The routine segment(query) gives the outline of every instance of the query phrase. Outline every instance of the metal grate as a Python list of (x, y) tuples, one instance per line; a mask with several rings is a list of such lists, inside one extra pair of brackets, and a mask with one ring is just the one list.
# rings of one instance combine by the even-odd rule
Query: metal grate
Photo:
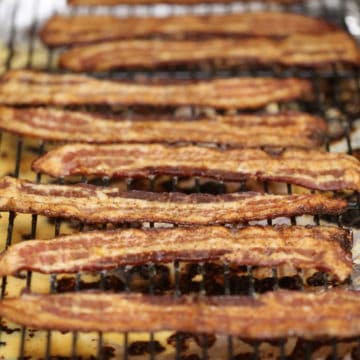
[[(183, 79), (222, 76), (275, 76), (279, 77), (294, 76), (311, 79), (316, 90), (315, 99), (309, 103), (296, 103), (300, 109), (320, 115), (331, 122), (336, 117), (336, 123), (341, 126), (345, 145), (344, 151), (352, 154), (356, 148), (353, 143), (351, 130), (360, 113), (360, 71), (351, 68), (344, 69), (335, 65), (323, 71), (317, 71), (298, 69), (243, 69), (228, 71), (188, 71), (182, 70), (151, 72), (114, 72), (100, 75), (115, 78), (132, 79), (137, 76), (166, 79), (171, 78)], [(347, 29), (355, 24), (353, 18), (360, 17), (359, 2), (340, 0), (333, 3), (325, 1), (310, 1), (303, 4), (281, 7), (269, 5), (238, 4), (164, 7), (152, 6), (119, 7), (107, 11), (124, 16), (137, 14), (155, 16), (164, 11), (171, 15), (186, 12), (208, 13), (265, 9), (289, 10), (309, 15), (316, 14), (328, 19)], [(22, 65), (28, 68), (33, 68), (36, 49), (37, 30), (44, 17), (42, 9), (49, 7), (49, 1), (36, 0), (30, 1), (23, 0), (9, 1), (3, 0), (0, 4), (0, 20), (2, 10), (7, 12), (6, 47), (8, 51), (4, 61), (5, 70), (13, 68), (16, 64), (17, 51), (20, 43), (26, 47), (26, 57)], [(206, 294), (215, 292), (229, 295), (243, 293), (253, 296), (257, 291), (276, 290), (281, 287), (295, 287), (303, 290), (306, 285), (301, 268), (293, 279), (282, 279), (278, 273), (278, 269), (272, 269), (272, 277), (267, 278), (264, 284), (258, 281), (254, 275), (255, 268), (247, 267), (241, 277), (234, 275), (234, 270), (226, 263), (219, 265), (216, 271), (223, 277), (222, 287), (213, 289), (207, 280), (211, 278), (214, 264), (201, 263), (196, 265), (191, 265), (188, 271), (193, 275), (197, 274), (200, 280), (196, 285), (192, 284), (191, 290)], [(140, 267), (124, 267), (116, 270), (121, 276), (122, 281), (113, 283), (108, 271), (99, 272), (99, 281), (95, 284), (100, 290), (133, 291), (133, 277), (141, 273), (146, 279), (146, 290), (153, 295), (159, 291), (159, 277), (164, 268), (151, 264)], [(79, 273), (66, 284), (55, 275), (50, 276), (49, 291), (53, 293), (66, 290), (79, 291), (84, 287), (83, 274)], [(182, 270), (184, 265), (177, 261), (172, 264), (174, 282), (171, 290), (176, 297), (190, 289), (191, 278), (184, 278)], [(360, 195), (356, 193), (352, 198), (352, 209), (349, 213), (331, 220), (339, 226), (352, 226), (360, 210)], [(221, 182), (213, 182), (204, 185), (201, 178), (195, 177), (193, 181), (192, 192), (210, 191), (217, 193), (225, 192), (228, 184)], [(15, 177), (21, 177), (21, 166), (25, 155), (29, 150), (24, 144), (25, 139), (18, 137), (16, 143), (16, 154), (12, 172)], [(75, 13), (91, 13), (99, 10), (89, 8), (67, 9), (61, 1), (53, 1), (45, 17), (56, 11)], [(20, 338), (17, 358), (24, 359), (32, 355), (27, 350), (27, 337), (29, 329), (22, 327), (20, 331)], [(16, 214), (9, 211), (6, 232), (5, 248), (11, 245), (14, 232)], [(200, 359), (208, 359), (211, 339), (205, 334), (199, 336)], [(229, 336), (223, 352), (223, 359), (242, 359), (234, 351), (234, 338)], [(150, 332), (146, 358), (150, 359), (161, 358), (157, 353), (155, 335)], [(52, 348), (53, 332), (47, 331), (46, 346), (41, 357), (47, 359), (56, 358)], [(103, 359), (110, 358), (104, 349), (104, 336), (100, 332), (97, 337), (97, 354), (91, 358)], [(57, 51), (47, 49), (43, 68), (49, 71), (58, 71), (52, 64)], [(132, 357), (129, 334), (123, 334), (123, 354), (118, 354), (119, 358), (127, 359)], [(75, 331), (72, 335), (70, 359), (85, 358), (77, 353), (79, 334)], [(21, 26), (20, 18), (26, 14), (26, 4), (30, 5), (31, 21), (25, 36)], [(174, 359), (184, 359), (181, 347), (183, 334), (176, 334), (175, 340)], [(304, 341), (303, 352), (298, 358), (311, 360), (315, 344)], [(36, 238), (38, 227), (38, 216), (29, 214), (30, 228), (29, 238)], [(179, 186), (180, 179), (174, 177), (167, 181), (168, 191), (182, 190)], [(332, 285), (324, 274), (318, 274), (316, 285), (326, 288)], [(252, 352), (248, 358), (259, 359), (261, 343), (252, 342)], [(53, 223), (53, 233), (55, 237), (61, 233), (62, 219), (56, 219)], [(276, 344), (279, 349), (279, 359), (286, 360), (285, 340)], [(332, 359), (338, 359), (338, 342), (334, 340), (330, 342)], [(151, 177), (148, 180), (148, 190), (155, 191), (159, 178)], [(49, 145), (42, 140), (34, 151), (40, 156)], [(1, 298), (6, 296), (9, 279), (3, 278), (1, 285)], [(32, 272), (27, 272), (25, 285), (29, 290), (33, 284)], [(137, 189), (139, 184), (132, 179), (126, 179), (127, 189)], [(111, 186), (109, 178), (102, 178), (99, 183), (104, 186)], [(271, 192), (271, 184), (263, 183), (264, 192)], [(242, 183), (238, 185), (238, 191), (246, 191), (246, 184)], [(360, 358), (360, 339), (358, 339), (358, 351), (353, 358)], [(77, 230), (85, 231), (85, 224), (77, 224)], [(312, 224), (320, 224), (320, 217), (315, 216)], [(289, 183), (286, 190), (289, 194), (293, 192), (293, 188)], [(288, 224), (296, 224), (298, 219), (290, 218)], [(333, 148), (328, 141), (326, 147), (329, 152)], [(59, 184), (64, 184), (67, 179), (57, 179)], [(35, 179), (39, 183), (43, 180), (38, 174)], [(89, 179), (83, 178), (82, 182), (87, 183)], [(129, 227), (133, 224), (126, 224), (121, 226)], [(150, 222), (149, 227), (156, 226)], [(351, 279), (348, 286), (352, 286)]]

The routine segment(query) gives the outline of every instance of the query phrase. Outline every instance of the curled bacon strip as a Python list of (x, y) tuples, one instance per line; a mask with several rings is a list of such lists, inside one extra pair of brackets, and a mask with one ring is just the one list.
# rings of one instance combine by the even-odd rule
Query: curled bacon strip
[(285, 101), (298, 98), (312, 92), (312, 87), (310, 81), (292, 78), (281, 79), (269, 78), (228, 78), (194, 82), (177, 82), (162, 84), (143, 84), (131, 82), (120, 82), (105, 80), (99, 80), (89, 76), (64, 74), (53, 74), (22, 70), (14, 70), (3, 75), (0, 84), (0, 103), (10, 105), (34, 105), (38, 104), (51, 105), (113, 105), (117, 104), (130, 105), (171, 106), (193, 105), (198, 106), (208, 106), (216, 108), (250, 108), (259, 108), (275, 101)]
[(300, 185), (308, 188), (322, 190), (360, 190), (360, 163), (356, 158), (340, 153), (330, 153), (312, 150), (288, 149), (276, 154), (271, 154), (259, 149), (240, 149), (222, 150), (193, 146), (173, 147), (155, 144), (151, 145), (106, 145), (100, 146), (75, 144), (64, 146), (49, 152), (34, 162), (32, 167), (35, 171), (58, 177), (73, 175), (91, 175), (115, 177), (145, 177), (150, 175), (161, 174), (185, 176), (205, 176), (219, 179), (236, 181), (251, 178), (264, 181), (277, 181)]
[(247, 13), (217, 14), (211, 15), (186, 15), (163, 17), (135, 17), (119, 18), (107, 15), (80, 15), (69, 17), (57, 15), (49, 19), (40, 33), (43, 42), (50, 46), (57, 46), (90, 43), (110, 40), (140, 38), (148, 38), (155, 35), (167, 38), (194, 38), (212, 36), (230, 36), (234, 37), (249, 36), (284, 37), (293, 34), (325, 34), (337, 30), (335, 26), (322, 20), (292, 13), (276, 12), (253, 12)]
[(0, 316), (32, 328), (68, 331), (72, 330), (85, 331), (157, 331), (166, 330), (205, 333), (229, 334), (249, 339), (263, 340), (297, 336), (311, 339), (324, 338), (347, 338), (360, 336), (360, 292), (338, 289), (320, 293), (309, 293), (281, 290), (260, 295), (253, 299), (239, 296), (205, 297), (200, 296), (175, 298), (171, 296), (149, 296), (137, 294), (117, 294), (94, 292), (70, 293), (47, 295), (23, 294), (18, 298), (5, 299), (0, 304)]
[(0, 128), (13, 133), (42, 139), (71, 142), (100, 143), (150, 143), (154, 142), (163, 143), (213, 143), (229, 145), (235, 147), (257, 147), (266, 146), (311, 148), (321, 144), (327, 131), (326, 123), (322, 119), (303, 113), (286, 113), (274, 115), (253, 115), (219, 116), (213, 119), (202, 118), (194, 121), (175, 119), (150, 118), (139, 120), (115, 120), (96, 114), (46, 108), (19, 108), (0, 107)]
[(64, 53), (60, 58), (60, 65), (64, 68), (79, 72), (94, 71), (105, 71), (118, 68), (160, 68), (166, 66), (191, 65), (200, 65), (206, 63), (224, 67), (250, 63), (267, 65), (280, 64), (286, 66), (299, 66), (312, 67), (326, 64), (339, 63), (360, 65), (360, 52), (358, 46), (350, 36), (343, 32), (331, 32), (324, 35), (292, 35), (283, 40), (272, 40), (264, 38), (246, 39), (212, 39), (200, 41), (146, 40), (123, 40), (116, 42), (106, 42), (99, 44), (84, 46), (72, 49)]
[(209, 227), (154, 229), (131, 229), (114, 231), (81, 233), (45, 241), (26, 241), (11, 247), (0, 256), (0, 275), (3, 276), (17, 273), (22, 270), (31, 270), (46, 273), (72, 273), (80, 271), (95, 271), (115, 268), (119, 266), (144, 264), (148, 262), (165, 263), (177, 260), (190, 261), (222, 261), (238, 265), (247, 265), (275, 267), (286, 264), (295, 268), (310, 269), (327, 272), (343, 282), (352, 272), (351, 237), (349, 231), (332, 227), (316, 227), (308, 228), (297, 226), (282, 226), (272, 227), (250, 226), (235, 231), (222, 227)]
[(340, 214), (346, 210), (347, 202), (338, 198), (330, 198), (321, 194), (281, 195), (268, 195), (253, 193), (236, 193), (224, 195), (217, 195), (197, 194), (187, 195), (179, 193), (155, 193), (139, 191), (122, 192), (115, 188), (105, 188), (88, 185), (49, 185), (35, 184), (30, 182), (9, 177), (5, 177), (0, 182), (0, 209), (24, 213), (32, 213), (55, 217), (79, 220), (86, 223), (117, 223), (137, 221), (145, 221), (181, 224), (195, 224), (199, 225), (233, 223), (274, 218), (284, 216), (288, 217), (307, 214)]

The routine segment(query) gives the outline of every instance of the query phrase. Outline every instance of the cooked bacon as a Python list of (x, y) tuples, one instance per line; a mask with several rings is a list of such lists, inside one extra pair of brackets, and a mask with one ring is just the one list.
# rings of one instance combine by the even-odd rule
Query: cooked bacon
[(40, 34), (43, 41), (50, 46), (57, 46), (90, 43), (108, 40), (140, 38), (148, 38), (154, 36), (159, 36), (167, 38), (195, 38), (213, 36), (235, 36), (239, 37), (248, 36), (283, 37), (293, 34), (323, 34), (338, 30), (335, 26), (322, 20), (292, 13), (274, 12), (255, 12), (247, 13), (212, 15), (186, 15), (163, 17), (132, 17), (122, 18), (106, 15), (81, 15), (70, 17), (58, 15), (51, 18), (45, 25)]
[(0, 276), (13, 275), (22, 270), (31, 270), (46, 273), (72, 273), (80, 271), (95, 271), (115, 268), (119, 266), (144, 264), (148, 262), (157, 263), (165, 263), (177, 260), (188, 261), (223, 261), (236, 265), (273, 266), (288, 265), (296, 268), (313, 269), (329, 273), (339, 280), (344, 281), (352, 273), (351, 238), (350, 233), (346, 230), (335, 227), (319, 227), (283, 226), (271, 227), (252, 226), (242, 228), (236, 231), (222, 227), (204, 227), (153, 229), (132, 229), (109, 231), (97, 231), (72, 235), (46, 241), (38, 240), (23, 242), (11, 247), (0, 256)]
[[(118, 5), (122, 4), (131, 5), (154, 5), (159, 3), (159, 0), (68, 0), (68, 4), (73, 5), (85, 5), (92, 6), (103, 5), (101, 6), (110, 5)], [(217, 3), (220, 1), (218, 0), (162, 0), (161, 3), (173, 4), (194, 5), (204, 3)], [(260, 0), (260, 2), (269, 3), (274, 3), (286, 5), (300, 3), (306, 0)], [(221, 0), (220, 2), (225, 3), (229, 3), (237, 0)], [(243, 2), (251, 2), (255, 0), (240, 0)]]
[(105, 80), (99, 80), (88, 76), (64, 74), (53, 74), (22, 70), (15, 70), (5, 73), (0, 84), (0, 103), (4, 104), (21, 105), (43, 104), (50, 105), (99, 105), (103, 104), (112, 105), (118, 104), (129, 105), (174, 106), (188, 105), (207, 106), (218, 108), (259, 108), (275, 101), (284, 101), (300, 97), (312, 91), (311, 83), (306, 80), (291, 78), (284, 79), (266, 78), (228, 78), (194, 82), (175, 82), (171, 84), (143, 84), (131, 82), (120, 82)]
[(148, 40), (123, 40), (79, 47), (65, 52), (60, 58), (60, 66), (77, 72), (96, 71), (105, 71), (120, 68), (143, 68), (152, 69), (167, 66), (192, 65), (200, 65), (206, 63), (210, 63), (216, 66), (229, 67), (246, 63), (269, 65), (278, 64), (286, 66), (299, 66), (312, 67), (327, 64), (340, 63), (360, 66), (360, 54), (358, 46), (350, 36), (343, 32), (334, 32), (324, 35), (296, 35), (290, 36), (284, 40), (272, 40), (264, 38), (248, 39), (211, 39), (202, 41)]
[(309, 214), (340, 214), (346, 210), (348, 205), (346, 201), (338, 198), (331, 198), (318, 194), (307, 194), (283, 196), (279, 195), (268, 195), (253, 193), (237, 193), (222, 195), (197, 194), (187, 195), (179, 193), (155, 193), (139, 191), (122, 192), (115, 188), (105, 188), (88, 185), (48, 185), (34, 184), (27, 181), (6, 177), (0, 181), (0, 209), (24, 213), (32, 213), (54, 217), (59, 217), (78, 220), (88, 223), (116, 223), (138, 221), (143, 221), (198, 225), (231, 223), (274, 218), (283, 216), (288, 217)]
[(340, 153), (330, 153), (314, 150), (287, 149), (279, 153), (271, 153), (258, 149), (237, 149), (223, 150), (194, 146), (174, 147), (156, 144), (144, 145), (93, 145), (71, 144), (52, 150), (38, 159), (33, 164), (33, 169), (38, 172), (47, 174), (54, 177), (63, 177), (73, 175), (90, 175), (114, 177), (145, 177), (156, 174), (179, 176), (203, 176), (232, 181), (239, 181), (248, 178), (254, 178), (261, 181), (272, 181), (285, 182), (319, 190), (360, 190), (360, 162), (354, 157)]
[(360, 292), (341, 289), (334, 289), (323, 293), (310, 293), (282, 290), (259, 295), (255, 298), (240, 296), (222, 296), (216, 297), (194, 296), (183, 296), (179, 298), (172, 296), (155, 296), (136, 294), (118, 294), (95, 292), (89, 292), (40, 295), (23, 293), (20, 297), (3, 300), (0, 304), (0, 315), (14, 322), (33, 328), (67, 331), (114, 331), (118, 332), (135, 331), (157, 331), (166, 330), (190, 332), (227, 334), (249, 339), (261, 340), (283, 338), (295, 336), (311, 339), (322, 338), (351, 338), (360, 336)]
[(263, 146), (274, 147), (297, 147), (310, 148), (322, 144), (327, 130), (326, 124), (322, 119), (303, 113), (285, 113), (274, 115), (263, 114), (255, 115), (218, 116), (212, 119), (202, 118), (195, 121), (151, 117), (139, 120), (123, 119), (112, 119), (96, 114), (44, 108), (18, 108), (0, 107), (0, 128), (15, 134), (49, 140), (73, 142), (100, 143), (150, 143), (154, 142), (163, 143), (214, 143), (228, 145), (235, 147), (259, 147)]

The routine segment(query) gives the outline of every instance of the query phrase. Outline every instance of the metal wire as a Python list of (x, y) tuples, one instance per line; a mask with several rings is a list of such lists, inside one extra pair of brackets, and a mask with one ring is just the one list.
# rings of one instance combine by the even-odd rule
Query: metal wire
[[(330, 71), (318, 73), (311, 70), (289, 69), (278, 73), (272, 70), (250, 71), (236, 70), (228, 72), (215, 70), (205, 74), (199, 70), (188, 72), (181, 70), (161, 72), (157, 72), (156, 76), (165, 78), (170, 76), (178, 79), (226, 76), (275, 76), (280, 77), (295, 76), (312, 80), (315, 88), (316, 100), (313, 109), (320, 115), (326, 118), (328, 106), (324, 101), (322, 86), (323, 80), (330, 81), (334, 90), (329, 101), (340, 110), (343, 117), (344, 134), (350, 155), (353, 151), (351, 137), (351, 125), (354, 118), (348, 111), (345, 103), (341, 96), (341, 90), (342, 82), (347, 79), (359, 79), (359, 73), (347, 70), (339, 72), (336, 67)], [(12, 68), (16, 48), (15, 43), (17, 28), (16, 30), (15, 21), (19, 2), (15, 0), (11, 15), (11, 28), (7, 45), (9, 51), (5, 63), (6, 69)], [(33, 11), (33, 22), (30, 28), (27, 54), (26, 68), (33, 68), (34, 41), (38, 23), (36, 7)], [(224, 286), (224, 295), (230, 295), (237, 292), (236, 285), (233, 289), (230, 265), (224, 262), (223, 266)], [(23, 141), (20, 137), (17, 142), (17, 149), (13, 175), (19, 178), (23, 149)], [(179, 261), (174, 261), (174, 297), (181, 296), (180, 281), (181, 273)], [(9, 212), (7, 234), (5, 248), (11, 245), (16, 213)], [(201, 280), (199, 285), (200, 293), (206, 294), (206, 264), (202, 263), (197, 266)], [(156, 275), (156, 269), (154, 264), (148, 264), (149, 282), (149, 293), (154, 295), (155, 289), (154, 279)], [(247, 273), (249, 288), (249, 296), (254, 296), (256, 290), (252, 267), (247, 267)], [(19, 354), (19, 358), (25, 358), (26, 354), (25, 342), (26, 336), (26, 328), (22, 326)], [(135, 72), (115, 72), (98, 75), (116, 78), (134, 78)], [(285, 9), (307, 14), (311, 13), (309, 5), (305, 4), (287, 6)], [(131, 292), (131, 272), (129, 266), (122, 269), (125, 276), (124, 291)], [(208, 359), (208, 337), (203, 334), (201, 344), (201, 359)], [(320, 1), (321, 11), (325, 18), (334, 20), (332, 11), (327, 5), (326, 1)], [(344, 26), (344, 15), (348, 1), (342, 0), (340, 4), (340, 9), (336, 21)], [(71, 358), (78, 359), (77, 349), (78, 332), (73, 332)], [(99, 332), (98, 336), (97, 359), (103, 359), (103, 334)], [(149, 358), (155, 360), (156, 350), (154, 341), (155, 335), (150, 333)], [(48, 330), (45, 354), (45, 359), (51, 359), (51, 343), (52, 333)], [(37, 216), (33, 215), (31, 219), (31, 237), (35, 239), (37, 230)], [(233, 359), (233, 338), (228, 336), (227, 359)], [(99, 290), (106, 290), (106, 270), (100, 273)], [(127, 333), (124, 333), (124, 351), (123, 358), (128, 359), (129, 338)], [(276, 291), (279, 287), (279, 280), (277, 268), (272, 269), (274, 284), (272, 288)], [(54, 53), (50, 48), (47, 57), (47, 70), (51, 72)], [(56, 292), (57, 276), (52, 274), (50, 282), (50, 293)], [(311, 359), (312, 351), (311, 343), (305, 343), (305, 359)], [(55, 219), (54, 232), (55, 236), (59, 236), (61, 227), (61, 219)], [(77, 273), (75, 281), (75, 291), (81, 290), (81, 273)], [(179, 338), (177, 335), (175, 359), (181, 359), (181, 352)], [(279, 342), (279, 349), (280, 359), (285, 359), (285, 342)], [(7, 281), (6, 276), (1, 283), (1, 298), (5, 297)], [(332, 359), (338, 359), (337, 343), (335, 341), (332, 345)], [(195, 192), (201, 192), (201, 185), (199, 177), (194, 177)], [(254, 360), (259, 358), (259, 343), (253, 343)], [(236, 4), (225, 4), (223, 12), (235, 10)], [(155, 177), (150, 177), (149, 182), (150, 192), (155, 190)], [(211, 13), (216, 10), (215, 6), (209, 5), (205, 7), (205, 13)], [(27, 272), (26, 285), (30, 290), (31, 284), (31, 272)], [(172, 181), (172, 190), (177, 191), (178, 178), (174, 177)], [(153, 7), (149, 6), (145, 10), (148, 16), (154, 16)], [(225, 183), (218, 182), (219, 193), (225, 192)], [(129, 16), (136, 14), (136, 7), (129, 6), (128, 11)], [(40, 142), (39, 147), (39, 155), (45, 151), (45, 142)], [(102, 186), (109, 186), (110, 179), (106, 177), (102, 179)], [(324, 286), (327, 290), (329, 286), (328, 278), (324, 274)], [(360, 82), (357, 81), (357, 91), (355, 95), (359, 100), (360, 88)], [(246, 191), (246, 182), (240, 184), (240, 191)], [(264, 192), (269, 192), (269, 184), (264, 182)], [(292, 194), (292, 186), (287, 184), (287, 193)], [(320, 217), (314, 217), (314, 224), (320, 224)], [(91, 13), (94, 9), (90, 7), (85, 9), (85, 13)], [(291, 225), (296, 225), (296, 218), (290, 218)], [(128, 179), (128, 191), (132, 186), (132, 180)], [(247, 5), (246, 10), (253, 11), (252, 5)], [(41, 177), (37, 174), (36, 182), (41, 183)], [(58, 184), (65, 184), (64, 179), (58, 179)], [(153, 72), (143, 72), (147, 76), (153, 76)], [(80, 231), (84, 230), (84, 225), (80, 223)], [(302, 273), (300, 268), (298, 274), (302, 280)], [(360, 208), (360, 201), (353, 205)], [(189, 6), (186, 10), (192, 10), (193, 6)], [(78, 11), (74, 7), (72, 15)], [(266, 8), (271, 9), (271, 5), (267, 4)], [(82, 182), (88, 182), (85, 177)], [(272, 225), (271, 219), (267, 224)], [(329, 145), (326, 149), (330, 151)]]

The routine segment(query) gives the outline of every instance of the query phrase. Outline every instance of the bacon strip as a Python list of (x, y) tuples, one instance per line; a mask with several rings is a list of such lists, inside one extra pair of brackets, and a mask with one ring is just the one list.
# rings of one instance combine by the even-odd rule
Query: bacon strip
[(133, 105), (168, 106), (194, 105), (201, 106), (211, 106), (217, 108), (259, 108), (275, 101), (284, 101), (300, 97), (312, 91), (311, 83), (305, 80), (290, 78), (285, 79), (265, 78), (231, 78), (194, 82), (166, 84), (146, 84), (100, 80), (88, 76), (76, 75), (51, 74), (24, 70), (16, 70), (5, 73), (0, 84), (0, 104), (25, 105), (41, 104), (52, 105), (99, 105), (103, 104), (112, 105), (116, 104)]
[(278, 154), (271, 154), (259, 149), (238, 149), (222, 150), (193, 146), (174, 147), (156, 144), (146, 145), (88, 145), (74, 144), (64, 146), (51, 151), (38, 159), (33, 164), (33, 169), (37, 172), (44, 173), (54, 177), (63, 177), (73, 175), (90, 175), (114, 177), (144, 177), (160, 174), (178, 176), (203, 176), (232, 181), (239, 181), (248, 178), (254, 178), (261, 181), (272, 181), (285, 182), (319, 190), (360, 190), (360, 162), (354, 157), (339, 153), (330, 153), (313, 150), (287, 149)]
[(34, 184), (27, 181), (6, 177), (0, 181), (0, 209), (24, 213), (32, 213), (54, 217), (59, 217), (78, 220), (88, 223), (116, 223), (138, 221), (165, 222), (180, 224), (199, 224), (197, 225), (231, 223), (274, 218), (283, 216), (288, 217), (309, 214), (340, 214), (347, 209), (347, 202), (338, 198), (331, 198), (318, 194), (307, 194), (283, 196), (279, 195), (268, 195), (252, 193), (237, 193), (222, 195), (197, 194), (187, 195), (179, 193), (154, 193), (139, 191), (122, 192), (115, 188), (105, 188), (88, 185), (46, 185)]
[(154, 296), (135, 294), (118, 294), (95, 292), (69, 293), (47, 295), (23, 294), (18, 298), (5, 299), (0, 304), (0, 316), (32, 328), (68, 331), (74, 330), (83, 331), (114, 331), (118, 332), (133, 331), (157, 331), (166, 330), (205, 333), (229, 334), (249, 339), (263, 340), (296, 336), (312, 339), (319, 338), (348, 338), (360, 336), (360, 292), (341, 289), (334, 289), (327, 292), (317, 293), (308, 293), (282, 290), (268, 293), (252, 298), (241, 296), (222, 296), (218, 297), (184, 296), (177, 298), (170, 296)]
[(216, 66), (226, 67), (250, 63), (266, 65), (280, 64), (286, 66), (301, 66), (310, 67), (328, 64), (341, 63), (355, 65), (360, 65), (360, 53), (357, 44), (344, 32), (334, 32), (324, 35), (292, 35), (283, 40), (272, 40), (264, 38), (248, 39), (212, 39), (200, 41), (148, 40), (123, 40), (116, 42), (108, 42), (75, 48), (64, 53), (60, 58), (60, 66), (77, 72), (94, 71), (105, 71), (120, 68), (140, 68), (153, 69), (168, 66), (212, 64)]
[(292, 13), (276, 12), (254, 12), (252, 13), (240, 13), (216, 15), (186, 15), (163, 17), (132, 17), (122, 18), (106, 15), (81, 15), (69, 17), (57, 15), (49, 19), (43, 28), (40, 34), (42, 41), (51, 47), (58, 46), (90, 43), (110, 40), (141, 38), (148, 38), (154, 36), (159, 36), (167, 38), (194, 38), (212, 36), (248, 36), (285, 37), (292, 34), (322, 34), (338, 30), (335, 26), (322, 20)]
[(272, 227), (250, 226), (235, 231), (222, 227), (201, 227), (139, 230), (134, 229), (80, 233), (47, 241), (38, 240), (23, 242), (11, 247), (0, 256), (0, 276), (13, 275), (22, 270), (31, 270), (46, 273), (72, 273), (80, 271), (95, 271), (115, 268), (119, 266), (144, 264), (148, 262), (157, 263), (165, 263), (177, 260), (188, 261), (222, 261), (237, 265), (274, 266), (287, 265), (304, 269), (313, 269), (330, 273), (338, 280), (343, 281), (352, 273), (351, 236), (348, 231), (334, 227), (316, 227), (284, 226)]
[(178, 143), (214, 143), (228, 145), (235, 147), (259, 147), (264, 146), (297, 147), (310, 148), (322, 144), (327, 130), (327, 126), (324, 120), (304, 113), (286, 113), (274, 115), (252, 115), (218, 116), (212, 119), (203, 118), (193, 121), (177, 119), (155, 118), (148, 118), (140, 120), (112, 119), (96, 114), (44, 108), (25, 108), (21, 109), (5, 107), (0, 107), (0, 129), (24, 136), (28, 136), (47, 140), (94, 143)]
[[(103, 5), (101, 6), (110, 5), (118, 5), (122, 4), (131, 5), (147, 5), (145, 4), (151, 5), (158, 4), (160, 0), (98, 0), (68, 0), (68, 5), (88, 5), (92, 6)], [(174, 4), (194, 5), (204, 3), (217, 3), (220, 1), (218, 0), (162, 0), (161, 3)], [(295, 4), (300, 3), (306, 0), (260, 0), (261, 2), (268, 3), (274, 3), (286, 5)], [(233, 2), (236, 0), (221, 0), (220, 3), (228, 3)], [(251, 2), (255, 0), (240, 0), (243, 2)]]

